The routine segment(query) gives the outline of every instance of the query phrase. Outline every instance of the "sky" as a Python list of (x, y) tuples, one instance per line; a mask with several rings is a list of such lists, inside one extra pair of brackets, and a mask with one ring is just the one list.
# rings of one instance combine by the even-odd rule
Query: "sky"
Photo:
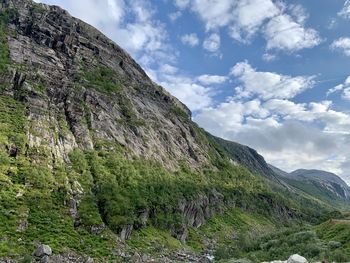
[(195, 122), (214, 135), (250, 146), (263, 155), (268, 162), (288, 172), (301, 168), (326, 170), (337, 174), (350, 184), (350, 0), (190, 0), (35, 0), (60, 6), (75, 16), (96, 27), (131, 54), (153, 80), (165, 88), (190, 108)]

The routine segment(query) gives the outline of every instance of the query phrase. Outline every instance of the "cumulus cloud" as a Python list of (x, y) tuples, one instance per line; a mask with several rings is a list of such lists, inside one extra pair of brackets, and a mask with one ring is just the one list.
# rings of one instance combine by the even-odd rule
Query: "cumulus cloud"
[(346, 18), (350, 18), (350, 0), (346, 0), (348, 1), (345, 1), (344, 5), (341, 11), (339, 12), (338, 13), (339, 16)]
[(191, 78), (180, 76), (182, 75), (167, 75), (162, 77), (160, 84), (164, 87), (174, 96), (184, 103), (193, 111), (197, 111), (207, 107), (211, 106), (213, 102), (212, 99), (212, 90), (199, 84), (194, 82)]
[(267, 43), (267, 49), (275, 49), (284, 50), (292, 52), (307, 48), (311, 48), (320, 44), (321, 40), (318, 33), (313, 29), (304, 28), (302, 25), (294, 21), (291, 16), (283, 14), (275, 17), (268, 22), (265, 28), (264, 33)]
[(227, 81), (228, 79), (228, 77), (227, 76), (211, 75), (205, 74), (198, 77), (197, 76), (197, 80), (201, 83), (205, 85), (220, 84), (221, 84)]
[(221, 41), (220, 35), (216, 33), (214, 33), (209, 36), (209, 37), (204, 40), (203, 44), (203, 48), (208, 51), (211, 52), (215, 53), (220, 49)]
[(288, 8), (288, 10), (293, 18), (297, 23), (302, 24), (306, 21), (309, 16), (307, 12), (303, 6), (299, 4), (291, 4)]
[(327, 95), (328, 96), (334, 93), (341, 92), (342, 92), (342, 98), (346, 100), (350, 100), (350, 75), (349, 78), (348, 76), (343, 84), (340, 84), (328, 90)]
[(226, 28), (230, 36), (235, 40), (244, 43), (249, 43), (258, 32), (262, 32), (267, 42), (267, 49), (273, 49), (284, 50), (290, 52), (297, 51), (306, 48), (311, 48), (320, 44), (321, 39), (317, 31), (311, 28), (306, 28), (304, 24), (308, 18), (308, 14), (303, 6), (296, 4), (284, 4), (280, 1), (264, 0), (242, 0), (238, 1), (224, 0), (180, 0), (181, 4), (176, 3), (176, 5), (182, 7), (186, 6), (195, 13), (196, 13), (205, 26), (206, 31), (214, 31), (220, 28)]
[(240, 84), (236, 89), (236, 95), (242, 98), (249, 98), (253, 96), (257, 96), (265, 100), (273, 98), (278, 98), (283, 99), (292, 98), (306, 90), (313, 87), (314, 83), (314, 76), (309, 77), (303, 76), (293, 77), (285, 75), (281, 75), (273, 72), (260, 72), (255, 69), (246, 61), (236, 64), (231, 70), (231, 75), (235, 77), (239, 80)]
[(199, 39), (197, 35), (198, 34), (192, 33), (190, 34), (186, 34), (181, 37), (181, 40), (183, 44), (188, 45), (192, 47), (194, 47), (198, 45), (199, 43)]
[(346, 88), (345, 88), (343, 92), (342, 98), (346, 100), (349, 100), (350, 102), (350, 87)]
[(195, 12), (204, 23), (207, 30), (212, 30), (224, 26), (228, 25), (232, 19), (232, 9), (235, 1), (227, 0), (190, 0), (191, 10)]
[(344, 37), (343, 37), (334, 41), (330, 46), (332, 50), (336, 50), (342, 52), (347, 56), (350, 56), (350, 38)]
[(160, 66), (159, 70), (161, 73), (170, 74), (175, 74), (178, 70), (179, 69), (171, 65), (167, 64), (164, 64)]
[(277, 56), (275, 54), (265, 53), (264, 53), (262, 57), (263, 60), (267, 62), (273, 61), (277, 59)]
[(233, 7), (232, 17), (233, 21), (229, 28), (229, 32), (231, 37), (236, 40), (243, 42), (249, 41), (252, 36), (256, 33), (265, 21), (277, 15), (281, 12), (280, 8), (274, 4), (271, 0), (244, 0), (242, 1), (237, 1)]

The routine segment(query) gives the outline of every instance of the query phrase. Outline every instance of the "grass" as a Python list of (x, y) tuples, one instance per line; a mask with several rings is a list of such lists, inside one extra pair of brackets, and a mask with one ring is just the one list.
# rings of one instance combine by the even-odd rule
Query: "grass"
[[(316, 226), (300, 225), (295, 225), (288, 228), (278, 228), (268, 234), (260, 236), (259, 235), (249, 236), (249, 232), (244, 233), (245, 241), (241, 241), (239, 237), (237, 241), (238, 246), (226, 243), (226, 254), (222, 254), (226, 257), (219, 254), (219, 262), (228, 262), (230, 256), (236, 258), (247, 258), (254, 262), (270, 261), (275, 260), (287, 260), (291, 254), (298, 254), (304, 256), (310, 261), (341, 262), (346, 262), (350, 257), (350, 223), (346, 220), (330, 220), (322, 224)], [(250, 244), (246, 247), (244, 244)]]
[(184, 248), (184, 245), (178, 240), (171, 236), (170, 232), (168, 230), (164, 230), (157, 228), (151, 227), (147, 227), (134, 232), (131, 240), (126, 243), (132, 248), (136, 249), (152, 254), (162, 254), (166, 250), (171, 253), (172, 251), (176, 251)]
[(27, 141), (25, 132), (26, 122), (25, 114), (26, 110), (24, 104), (15, 100), (10, 97), (0, 95), (0, 149), (7, 151), (12, 148), (17, 149), (18, 153), (23, 152)]
[(284, 179), (287, 183), (293, 186), (314, 197), (331, 205), (339, 208), (345, 210), (350, 208), (350, 204), (347, 202), (343, 200), (336, 195), (330, 191), (326, 189), (322, 189), (321, 186), (318, 186), (311, 182), (299, 181), (291, 179)]
[(90, 70), (85, 70), (83, 77), (87, 80), (88, 84), (88, 85), (97, 90), (103, 92), (111, 93), (112, 92), (118, 92), (120, 91), (122, 87), (120, 83), (117, 80), (115, 76), (115, 72), (111, 69), (104, 67), (100, 67)]
[(10, 54), (8, 45), (7, 34), (7, 25), (9, 17), (9, 13), (7, 12), (2, 12), (4, 13), (0, 14), (0, 73), (3, 73), (7, 68), (7, 66), (10, 62)]

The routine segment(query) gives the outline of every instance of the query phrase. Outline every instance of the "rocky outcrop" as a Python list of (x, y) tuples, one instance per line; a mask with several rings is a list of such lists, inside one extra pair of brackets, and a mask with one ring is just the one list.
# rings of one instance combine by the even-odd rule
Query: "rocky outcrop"
[(184, 201), (180, 203), (179, 210), (185, 221), (188, 225), (193, 227), (198, 228), (204, 224), (206, 220), (214, 215), (218, 214), (222, 212), (223, 199), (224, 199), (223, 195), (214, 190), (209, 196), (202, 195), (195, 199), (190, 201)]
[(188, 236), (188, 226), (192, 227), (197, 228), (205, 224), (208, 219), (223, 212), (224, 196), (215, 190), (214, 190), (208, 195), (201, 195), (194, 199), (189, 201), (183, 200), (179, 205), (179, 213), (183, 219), (183, 225), (179, 227), (173, 229), (172, 233), (174, 237), (183, 242), (185, 242)]
[(216, 137), (212, 135), (208, 134), (208, 136), (227, 152), (235, 163), (242, 165), (248, 168), (252, 172), (260, 174), (270, 178), (274, 176), (274, 172), (270, 168), (266, 162), (263, 156), (262, 156), (255, 150), (249, 147), (235, 142), (229, 141)]
[[(16, 64), (22, 65), (20, 69), (13, 67), (13, 78), (8, 80), (12, 85), (4, 92), (27, 102), (30, 125), (28, 131), (29, 147), (45, 149), (47, 155), (52, 156), (54, 161), (68, 161), (68, 152), (77, 147), (85, 150), (96, 148), (100, 141), (105, 140), (119, 144), (128, 149), (132, 155), (141, 156), (155, 160), (172, 169), (176, 168), (178, 161), (184, 160), (192, 167), (198, 167), (208, 162), (207, 145), (201, 140), (195, 125), (190, 121), (191, 113), (182, 103), (151, 81), (141, 68), (127, 53), (97, 30), (81, 21), (72, 17), (65, 11), (56, 6), (37, 4), (27, 0), (4, 0), (1, 5), (1, 9), (12, 8), (16, 9), (16, 16), (11, 18), (9, 28), (14, 34), (9, 34), (10, 57)], [(104, 82), (103, 77), (109, 81)]]
[(52, 250), (50, 246), (43, 244), (41, 245), (39, 245), (37, 249), (33, 252), (33, 256), (39, 258), (41, 258), (45, 256), (51, 256), (52, 254)]

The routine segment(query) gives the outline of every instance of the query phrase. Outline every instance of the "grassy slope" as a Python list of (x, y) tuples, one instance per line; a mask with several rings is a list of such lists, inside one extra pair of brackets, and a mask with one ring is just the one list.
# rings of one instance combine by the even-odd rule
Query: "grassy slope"
[[(231, 245), (227, 250), (233, 249), (231, 256), (236, 258), (244, 258), (249, 259), (253, 262), (257, 262), (277, 260), (284, 260), (288, 259), (290, 255), (296, 253), (302, 255), (312, 262), (316, 261), (345, 262), (350, 258), (350, 221), (346, 220), (330, 220), (322, 224), (316, 226), (306, 225), (297, 225), (287, 228), (277, 228), (272, 232), (266, 235), (260, 237), (256, 235), (252, 237), (248, 234), (245, 235), (247, 245), (243, 246), (239, 245), (242, 241), (238, 241), (236, 245)], [(223, 259), (218, 262), (231, 262), (233, 259)]]
[(284, 181), (307, 194), (308, 194), (326, 203), (338, 208), (342, 210), (349, 210), (350, 208), (350, 203), (340, 198), (330, 191), (326, 189), (320, 187), (309, 181), (301, 181), (285, 178), (283, 178)]

